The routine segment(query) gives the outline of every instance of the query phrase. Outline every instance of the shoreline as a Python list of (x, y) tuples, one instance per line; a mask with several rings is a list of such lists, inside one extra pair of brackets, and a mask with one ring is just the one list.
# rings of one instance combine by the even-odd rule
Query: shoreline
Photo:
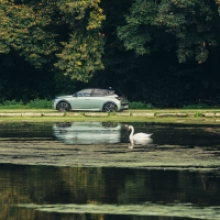
[(134, 122), (139, 122), (160, 123), (195, 124), (205, 124), (220, 125), (220, 110), (180, 110), (176, 109), (154, 110), (126, 110), (122, 112), (114, 112), (110, 113), (104, 112), (59, 112), (54, 110), (46, 109), (2, 109), (0, 112), (0, 122), (45, 122), (78, 121), (101, 121)]

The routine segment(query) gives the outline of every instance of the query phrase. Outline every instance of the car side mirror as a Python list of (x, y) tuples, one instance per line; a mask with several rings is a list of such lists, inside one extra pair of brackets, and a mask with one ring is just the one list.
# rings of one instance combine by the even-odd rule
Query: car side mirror
[(77, 97), (77, 94), (75, 93), (74, 92), (73, 97)]

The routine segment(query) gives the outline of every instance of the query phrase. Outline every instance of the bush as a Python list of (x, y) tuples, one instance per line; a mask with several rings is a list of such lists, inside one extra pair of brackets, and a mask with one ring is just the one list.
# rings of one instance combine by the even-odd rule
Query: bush
[(14, 100), (5, 100), (7, 101), (2, 101), (4, 102), (0, 103), (0, 108), (2, 109), (6, 109), (10, 108), (11, 109), (15, 109), (20, 108), (24, 106), (24, 104), (22, 100), (18, 101)]
[(7, 100), (0, 103), (0, 109), (51, 109), (52, 107), (51, 101), (45, 100), (47, 99), (41, 100), (37, 98), (37, 99), (32, 100), (25, 104), (24, 104), (22, 100), (18, 101), (14, 100)]
[(150, 103), (137, 102), (133, 101), (135, 102), (130, 102), (129, 105), (129, 109), (153, 109), (154, 108), (152, 104)]
[(189, 105), (185, 105), (184, 104), (183, 109), (210, 109), (214, 107), (212, 106), (210, 106), (206, 104), (200, 103), (201, 104), (196, 104), (192, 105), (194, 104)]
[(51, 101), (45, 100), (47, 99), (41, 100), (37, 98), (37, 99), (32, 100), (28, 103), (27, 104), (28, 107), (30, 108), (34, 108), (38, 109), (43, 108), (52, 108), (52, 106)]

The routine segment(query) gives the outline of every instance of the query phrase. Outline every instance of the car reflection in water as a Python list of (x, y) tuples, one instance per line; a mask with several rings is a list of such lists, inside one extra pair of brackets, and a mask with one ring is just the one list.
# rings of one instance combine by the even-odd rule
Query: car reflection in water
[(62, 142), (66, 143), (67, 144), (95, 144), (108, 143), (112, 144), (113, 143), (117, 143), (121, 142), (121, 127), (122, 127), (120, 123), (100, 122), (67, 122), (65, 123), (55, 123), (53, 127), (55, 137)]

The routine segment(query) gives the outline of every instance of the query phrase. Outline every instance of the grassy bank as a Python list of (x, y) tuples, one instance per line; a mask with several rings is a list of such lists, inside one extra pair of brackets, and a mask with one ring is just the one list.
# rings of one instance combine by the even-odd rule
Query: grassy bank
[(0, 104), (0, 121), (5, 122), (18, 121), (16, 122), (25, 121), (50, 121), (54, 122), (59, 121), (106, 121), (129, 122), (138, 122), (161, 123), (175, 123), (198, 124), (211, 124), (220, 125), (220, 109), (216, 108), (204, 108), (208, 106), (201, 106), (197, 105), (192, 108), (192, 106), (186, 107), (179, 109), (155, 109), (152, 105), (139, 102), (130, 103), (130, 109), (122, 112), (104, 113), (106, 112), (59, 112), (52, 109), (52, 102), (45, 99), (44, 100), (36, 99), (25, 103), (22, 101), (5, 101)]

